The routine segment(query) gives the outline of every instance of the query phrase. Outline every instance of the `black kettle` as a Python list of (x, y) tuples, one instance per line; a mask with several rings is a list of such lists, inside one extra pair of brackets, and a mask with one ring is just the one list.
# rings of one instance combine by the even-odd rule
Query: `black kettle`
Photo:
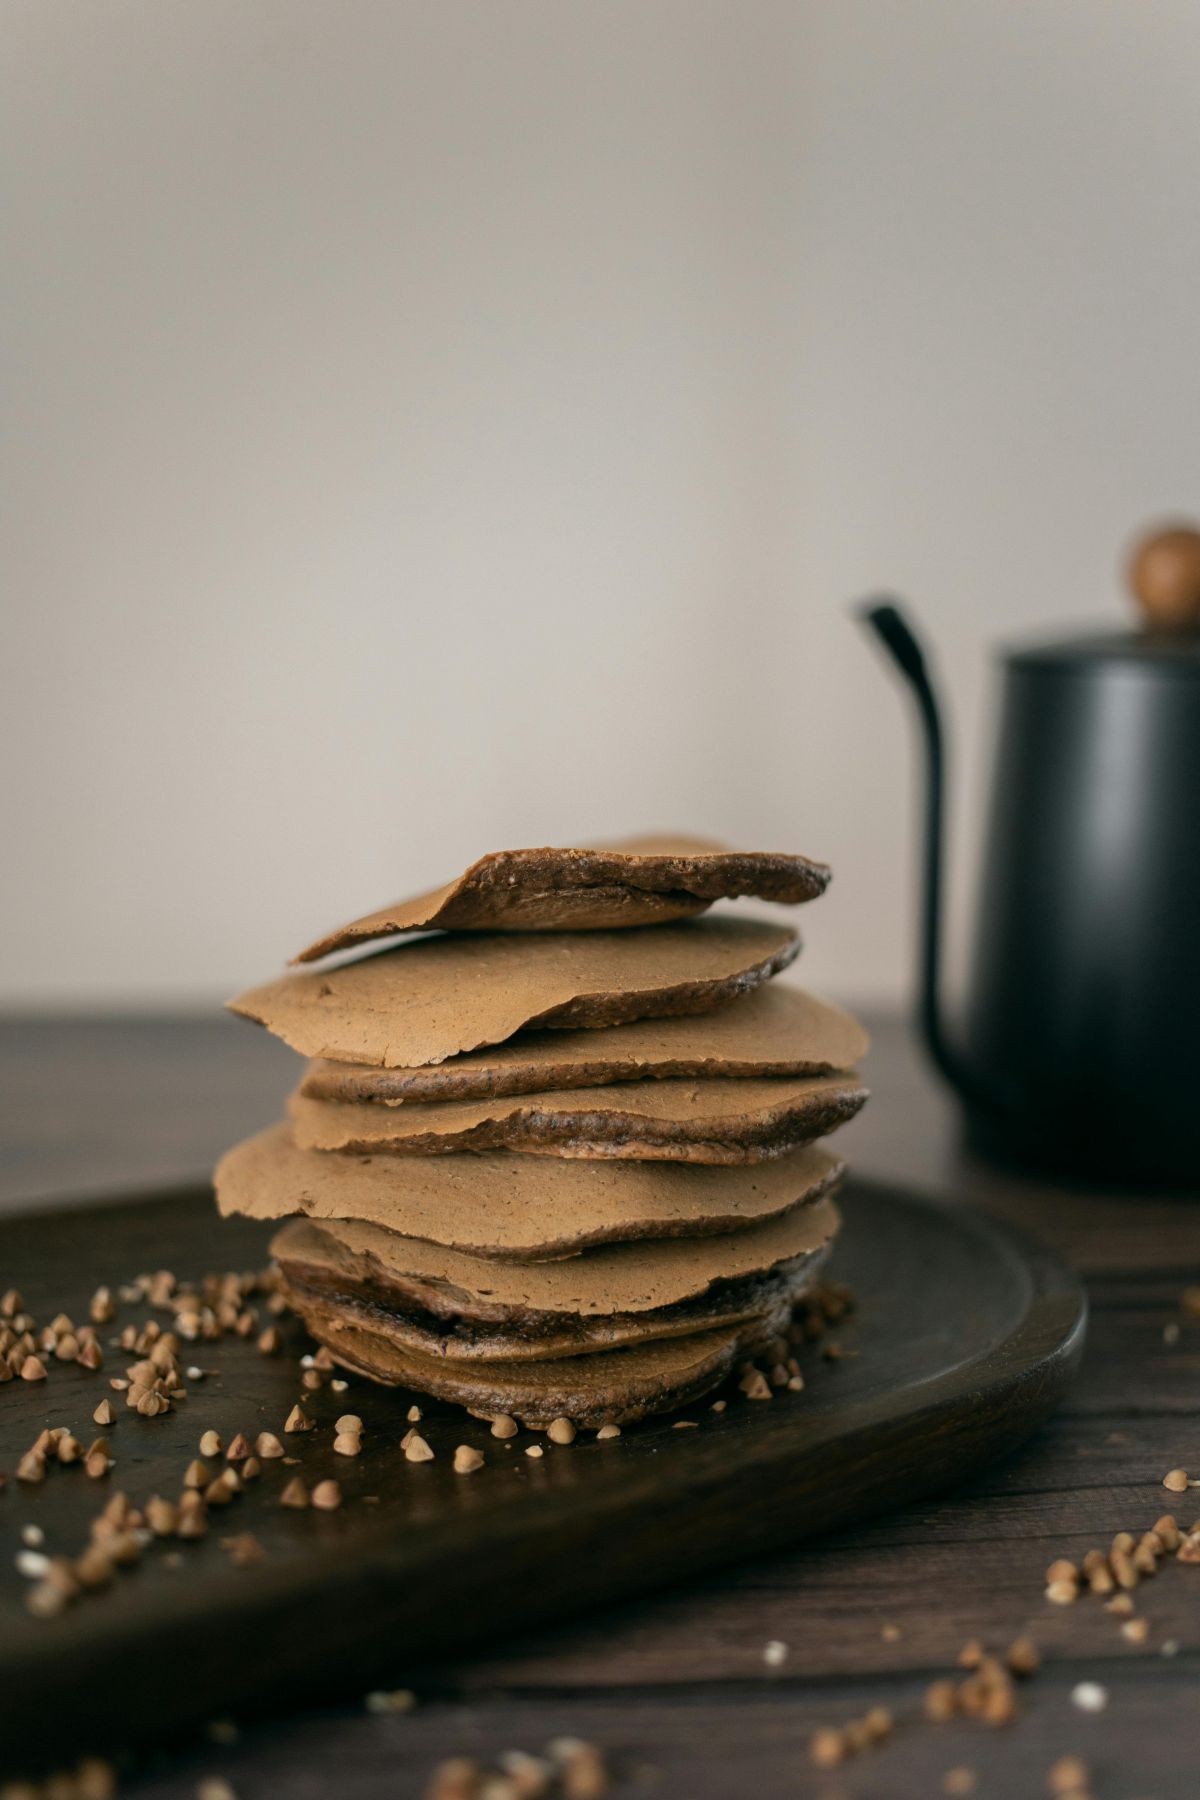
[(926, 810), (918, 1020), (934, 1062), (963, 1098), (971, 1147), (1027, 1168), (1116, 1184), (1200, 1185), (1200, 532), (1180, 525), (1145, 539), (1132, 558), (1130, 579), (1144, 616), (1141, 630), (1031, 645), (1005, 654), (1002, 713), (967, 1013), (960, 1043), (953, 1041), (943, 1022), (940, 988), (943, 821), (943, 750), (939, 706), (919, 642), (895, 602), (869, 601), (862, 613), (911, 687), (922, 723), (926, 756)]

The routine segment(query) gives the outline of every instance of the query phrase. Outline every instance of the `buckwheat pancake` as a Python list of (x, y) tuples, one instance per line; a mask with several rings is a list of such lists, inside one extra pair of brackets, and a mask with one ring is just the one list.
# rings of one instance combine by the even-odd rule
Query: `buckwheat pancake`
[(399, 1234), (361, 1221), (290, 1219), (274, 1237), (271, 1250), (286, 1271), (306, 1269), (308, 1282), (330, 1292), (369, 1299), (391, 1311), (418, 1310), (442, 1320), (521, 1326), (531, 1332), (583, 1319), (661, 1310), (703, 1296), (724, 1283), (768, 1272), (782, 1265), (825, 1255), (841, 1222), (834, 1199), (824, 1197), (732, 1234), (602, 1246), (557, 1259), (537, 1262), (479, 1256)]
[(587, 1030), (522, 1031), (507, 1043), (462, 1054), (435, 1066), (382, 1068), (318, 1059), (308, 1064), (299, 1092), (312, 1099), (397, 1105), (405, 1102), (477, 1099), (653, 1079), (756, 1079), (771, 1076), (818, 1075), (853, 1069), (870, 1048), (867, 1032), (849, 1014), (811, 994), (780, 982), (771, 982), (706, 1014), (641, 1020)]
[(408, 932), (436, 929), (503, 931), (610, 929), (668, 922), (699, 913), (717, 899), (746, 895), (788, 903), (804, 902), (822, 894), (831, 876), (828, 867), (797, 855), (738, 851), (703, 838), (646, 836), (592, 847), (523, 849), (486, 854), (451, 883), (411, 899), (392, 904), (335, 929), (301, 951), (293, 960), (302, 964), (366, 942)]
[(496, 1323), (440, 1318), (411, 1303), (401, 1306), (368, 1293), (347, 1293), (339, 1284), (339, 1269), (291, 1255), (285, 1237), (289, 1227), (277, 1236), (278, 1257), (284, 1278), (281, 1291), (291, 1308), (302, 1315), (309, 1311), (324, 1322), (359, 1327), (379, 1334), (399, 1348), (450, 1361), (526, 1361), (589, 1354), (634, 1343), (660, 1341), (705, 1330), (769, 1320), (773, 1332), (785, 1331), (794, 1307), (815, 1278), (823, 1253), (814, 1253), (765, 1273), (717, 1284), (704, 1295), (669, 1307), (633, 1313), (590, 1316), (538, 1315), (532, 1325), (522, 1318)]
[(566, 1254), (601, 1242), (731, 1232), (823, 1196), (840, 1178), (844, 1165), (826, 1151), (811, 1145), (758, 1165), (722, 1167), (660, 1162), (582, 1160), (488, 1152), (467, 1156), (406, 1157), (300, 1150), (287, 1125), (278, 1125), (233, 1148), (218, 1163), (214, 1179), (220, 1211), (270, 1219), (299, 1214), (318, 1219), (355, 1219), (381, 1225), (399, 1234), (482, 1255), (538, 1259)]
[(454, 1362), (397, 1346), (381, 1334), (358, 1325), (346, 1325), (307, 1304), (303, 1313), (309, 1329), (343, 1367), (386, 1385), (400, 1386), (463, 1405), (480, 1416), (510, 1415), (531, 1426), (544, 1426), (564, 1415), (579, 1425), (622, 1424), (678, 1406), (711, 1390), (737, 1365), (779, 1334), (762, 1321), (586, 1355), (541, 1361), (472, 1363)]
[(262, 1024), (303, 1055), (388, 1067), (435, 1064), (466, 1051), (501, 1042), (528, 1025), (596, 1027), (644, 1017), (702, 1012), (753, 989), (788, 965), (799, 952), (799, 937), (788, 929), (751, 921), (718, 918), (622, 931), (454, 935), (415, 940), (324, 971), (303, 971), (250, 990), (229, 1003), (232, 1011)]
[(401, 1106), (318, 1101), (294, 1093), (288, 1103), (295, 1141), (301, 1149), (427, 1155), (496, 1149), (564, 1157), (726, 1164), (759, 1162), (797, 1148), (847, 1122), (864, 1104), (868, 1090), (852, 1075), (753, 1080), (659, 1081), (509, 1097), (492, 1101), (460, 1100)]

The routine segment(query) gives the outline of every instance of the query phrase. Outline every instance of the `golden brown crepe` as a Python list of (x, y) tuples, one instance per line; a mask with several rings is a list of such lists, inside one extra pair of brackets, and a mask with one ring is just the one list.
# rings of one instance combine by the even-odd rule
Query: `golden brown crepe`
[(368, 941), (407, 932), (437, 929), (503, 931), (609, 929), (667, 922), (701, 912), (717, 899), (748, 895), (792, 904), (810, 900), (823, 892), (831, 876), (827, 866), (793, 854), (736, 851), (713, 841), (683, 836), (645, 836), (592, 847), (527, 849), (495, 852), (481, 858), (453, 882), (409, 900), (397, 902), (333, 930), (304, 949), (292, 960), (303, 964)]
[(329, 1291), (372, 1298), (396, 1311), (412, 1307), (448, 1322), (460, 1320), (497, 1324), (519, 1321), (532, 1331), (565, 1318), (591, 1319), (659, 1310), (705, 1295), (719, 1285), (824, 1254), (838, 1229), (840, 1215), (833, 1199), (826, 1196), (730, 1234), (603, 1245), (553, 1260), (532, 1261), (471, 1254), (355, 1220), (293, 1218), (276, 1233), (271, 1249), (285, 1266), (324, 1270), (323, 1284)]
[(651, 1079), (756, 1079), (770, 1076), (827, 1074), (854, 1068), (870, 1049), (866, 1030), (845, 1011), (783, 981), (772, 981), (705, 1014), (648, 1019), (582, 1031), (554, 1030), (522, 1031), (506, 1043), (466, 1053), (434, 1066), (383, 1068), (317, 1059), (309, 1064), (299, 1090), (308, 1098), (339, 1101), (376, 1101), (386, 1104), (484, 1098)]
[(591, 1244), (732, 1231), (821, 1197), (840, 1179), (843, 1164), (824, 1150), (811, 1145), (762, 1164), (725, 1168), (654, 1162), (592, 1161), (486, 1153), (476, 1155), (416, 1158), (307, 1151), (297, 1148), (288, 1127), (280, 1124), (225, 1153), (214, 1175), (219, 1210), (268, 1219), (300, 1214), (317, 1219), (360, 1219), (412, 1237), (479, 1254), (537, 1259), (571, 1253)]
[(487, 1418), (506, 1413), (531, 1426), (544, 1426), (564, 1416), (581, 1425), (623, 1424), (680, 1405), (711, 1390), (740, 1362), (779, 1334), (779, 1318), (569, 1358), (511, 1362), (455, 1362), (399, 1347), (380, 1332), (348, 1324), (318, 1303), (304, 1301), (301, 1312), (312, 1335), (327, 1346), (341, 1366), (381, 1382), (456, 1402)]
[(482, 1045), (501, 1042), (528, 1025), (599, 1027), (637, 1018), (701, 1012), (751, 990), (789, 964), (799, 952), (799, 939), (789, 929), (748, 921), (716, 918), (630, 931), (518, 935), (482, 934), (421, 939), (326, 970), (297, 973), (248, 991), (229, 1003), (232, 1011), (261, 1023), (302, 1054), (386, 1067), (434, 1064)]
[(387, 1106), (371, 1103), (337, 1103), (292, 1095), (288, 1103), (295, 1141), (301, 1149), (440, 1156), (461, 1151), (503, 1150), (556, 1157), (733, 1164), (765, 1161), (801, 1146), (847, 1122), (863, 1105), (868, 1090), (851, 1075), (754, 1080), (654, 1081), (495, 1099)]
[(303, 1247), (295, 1240), (306, 1231), (319, 1240), (320, 1232), (300, 1221), (277, 1233), (275, 1249), (283, 1277), (281, 1291), (295, 1312), (317, 1303), (343, 1324), (375, 1331), (399, 1347), (454, 1361), (523, 1361), (591, 1354), (632, 1343), (654, 1341), (771, 1317), (785, 1319), (812, 1281), (821, 1261), (821, 1253), (811, 1253), (769, 1271), (716, 1284), (704, 1295), (659, 1309), (591, 1316), (518, 1314), (498, 1322), (479, 1322), (457, 1317), (447, 1321), (421, 1307), (416, 1299), (347, 1279), (342, 1256)]

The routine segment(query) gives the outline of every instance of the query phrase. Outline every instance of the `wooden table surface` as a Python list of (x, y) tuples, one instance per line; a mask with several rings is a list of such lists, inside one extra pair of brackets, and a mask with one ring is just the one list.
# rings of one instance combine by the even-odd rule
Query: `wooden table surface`
[[(224, 1777), (240, 1800), (418, 1800), (437, 1761), (457, 1752), (487, 1757), (568, 1734), (596, 1741), (610, 1757), (614, 1794), (678, 1800), (933, 1800), (942, 1792), (973, 1792), (985, 1800), (1037, 1800), (1054, 1760), (1070, 1752), (1088, 1762), (1094, 1800), (1194, 1800), (1200, 1793), (1200, 1570), (1171, 1561), (1132, 1596), (1148, 1635), (1136, 1642), (1096, 1599), (1060, 1608), (1043, 1599), (1045, 1565), (1108, 1543), (1117, 1530), (1144, 1531), (1167, 1509), (1189, 1524), (1200, 1514), (1200, 1492), (1177, 1499), (1161, 1489), (1163, 1472), (1180, 1464), (1200, 1473), (1200, 1323), (1181, 1308), (1183, 1289), (1200, 1281), (1200, 1210), (1195, 1201), (1074, 1191), (1020, 1178), (976, 1163), (959, 1149), (955, 1114), (897, 1021), (879, 1020), (867, 1073), (874, 1099), (839, 1141), (860, 1168), (999, 1215), (1050, 1242), (1087, 1274), (1094, 1314), (1082, 1378), (1057, 1420), (1018, 1456), (953, 1493), (781, 1557), (749, 1562), (704, 1582), (500, 1647), (467, 1663), (429, 1668), (415, 1712), (397, 1717), (342, 1706), (246, 1728), (235, 1743), (195, 1743), (142, 1765), (121, 1789), (143, 1800), (185, 1800), (203, 1777)], [(0, 1208), (57, 1202), (200, 1174), (227, 1142), (270, 1118), (294, 1077), (295, 1059), (265, 1036), (223, 1020), (0, 1021)], [(1000, 1651), (1020, 1634), (1033, 1637), (1044, 1657), (1041, 1673), (1022, 1686), (1020, 1718), (1004, 1728), (926, 1722), (920, 1704), (930, 1680), (951, 1673), (968, 1638)], [(898, 1721), (890, 1740), (829, 1772), (813, 1768), (808, 1743), (816, 1727), (845, 1723), (882, 1704)], [(1103, 1707), (1085, 1712), (1074, 1697), (1080, 1683), (1091, 1683)], [(763, 1658), (770, 1642), (787, 1646), (776, 1667)]]

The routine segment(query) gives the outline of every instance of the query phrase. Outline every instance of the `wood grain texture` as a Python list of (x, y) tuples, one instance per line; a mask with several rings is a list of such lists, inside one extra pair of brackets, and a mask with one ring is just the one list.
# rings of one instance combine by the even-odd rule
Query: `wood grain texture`
[[(368, 1717), (360, 1702), (307, 1709), (249, 1729), (233, 1748), (198, 1741), (128, 1771), (137, 1800), (191, 1800), (200, 1776), (223, 1775), (242, 1800), (419, 1800), (435, 1762), (458, 1751), (488, 1755), (571, 1731), (599, 1741), (611, 1755), (615, 1794), (689, 1800), (798, 1796), (803, 1800), (936, 1800), (947, 1768), (974, 1767), (980, 1800), (1037, 1800), (1051, 1761), (1070, 1750), (1090, 1761), (1098, 1800), (1194, 1800), (1200, 1755), (1200, 1571), (1171, 1566), (1134, 1596), (1151, 1629), (1146, 1645), (1131, 1644), (1101, 1607), (1052, 1608), (1041, 1596), (1046, 1562), (1151, 1523), (1163, 1509), (1162, 1472), (1197, 1453), (1200, 1327), (1180, 1315), (1181, 1289), (1200, 1280), (1200, 1216), (1193, 1201), (1054, 1188), (986, 1167), (961, 1152), (954, 1103), (934, 1084), (900, 1023), (877, 1018), (866, 1074), (874, 1099), (838, 1140), (859, 1172), (913, 1182), (944, 1199), (1014, 1220), (1076, 1259), (1087, 1275), (1093, 1312), (1081, 1377), (1056, 1419), (1019, 1453), (952, 1492), (637, 1603), (624, 1604), (423, 1672), (419, 1710), (407, 1717)], [(277, 1111), (294, 1066), (267, 1037), (218, 1022), (115, 1023), (95, 1020), (0, 1027), (0, 1093), (8, 1098), (3, 1186), (7, 1196), (65, 1194), (196, 1175), (228, 1143)], [(1021, 1631), (1031, 1632), (1047, 1657), (1043, 1672), (1023, 1690), (1022, 1718), (1006, 1731), (921, 1722), (918, 1699), (929, 1678), (949, 1672), (968, 1635), (1000, 1648)], [(848, 1720), (878, 1702), (894, 1708), (900, 1728), (885, 1748), (826, 1775), (812, 1769), (806, 1745), (814, 1726)], [(56, 1080), (70, 1080), (79, 1122), (69, 1141), (53, 1134), (38, 1100)], [(1086, 1718), (1069, 1701), (1075, 1682), (1098, 1678), (1110, 1692), (1105, 1712)], [(781, 1670), (766, 1670), (762, 1647), (774, 1638), (790, 1647)], [(411, 1665), (412, 1646), (395, 1646), (394, 1681)], [(10, 1496), (0, 1502), (0, 1529), (11, 1548)]]
[[(278, 1504), (288, 1466), (276, 1460), (172, 1570), (169, 1545), (153, 1546), (136, 1573), (48, 1621), (28, 1617), (20, 1575), (0, 1569), (0, 1755), (33, 1757), (50, 1719), (58, 1746), (107, 1747), (330, 1687), (377, 1686), (389, 1672), (383, 1644), (421, 1645), (409, 1668), (416, 1680), (432, 1658), (753, 1555), (934, 1490), (1023, 1440), (1057, 1403), (1082, 1348), (1082, 1295), (1062, 1266), (991, 1225), (875, 1187), (850, 1183), (834, 1266), (858, 1296), (862, 1311), (837, 1329), (843, 1360), (829, 1362), (818, 1344), (803, 1350), (807, 1390), (757, 1403), (732, 1390), (720, 1415), (699, 1401), (685, 1411), (694, 1427), (677, 1432), (669, 1415), (602, 1444), (588, 1435), (535, 1461), (521, 1454), (532, 1433), (505, 1445), (456, 1408), (356, 1381), (344, 1395), (325, 1387), (303, 1400), (314, 1428), (287, 1443), (306, 1481), (340, 1478), (347, 1505), (335, 1517), (296, 1512)], [(67, 1555), (84, 1548), (88, 1522), (118, 1484), (139, 1505), (155, 1493), (174, 1497), (204, 1428), (231, 1437), (281, 1427), (299, 1391), (303, 1331), (291, 1321), (284, 1355), (266, 1358), (236, 1336), (185, 1349), (210, 1370), (171, 1414), (148, 1421), (126, 1412), (110, 1432), (117, 1469), (102, 1485), (53, 1466), (43, 1484), (15, 1488), (9, 1506)], [(160, 1266), (197, 1280), (218, 1250), (222, 1267), (257, 1267), (265, 1258), (266, 1227), (213, 1227), (210, 1193), (185, 1191), (156, 1200), (0, 1224), (0, 1265), (16, 1273), (26, 1305), (40, 1321), (63, 1309), (80, 1318), (91, 1286)], [(44, 1425), (66, 1424), (82, 1439), (105, 1377), (51, 1362), (45, 1383), (10, 1382), (0, 1425), (0, 1463), (11, 1470)], [(362, 1455), (349, 1462), (332, 1452), (333, 1420), (349, 1408), (366, 1420)], [(414, 1467), (398, 1451), (414, 1398), (438, 1460)], [(252, 1530), (266, 1555), (249, 1568), (232, 1568), (218, 1536)], [(466, 1481), (448, 1466), (458, 1442), (484, 1452), (486, 1465)], [(337, 1647), (336, 1674), (313, 1665), (307, 1642)], [(273, 1642), (270, 1658), (230, 1653), (230, 1643)], [(127, 1690), (142, 1700), (137, 1720), (121, 1716)]]

